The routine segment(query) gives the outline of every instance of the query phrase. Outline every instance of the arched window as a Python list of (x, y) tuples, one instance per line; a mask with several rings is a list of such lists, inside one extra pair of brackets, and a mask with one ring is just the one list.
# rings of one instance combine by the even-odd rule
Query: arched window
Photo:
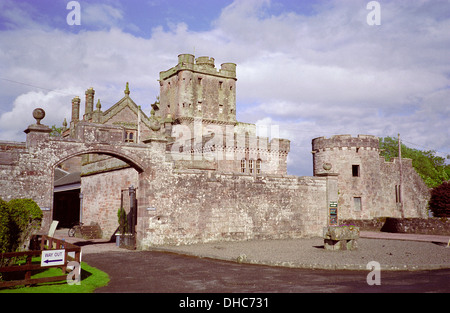
[(261, 167), (262, 161), (261, 159), (257, 159), (256, 162), (256, 174), (261, 174)]
[(241, 173), (245, 173), (246, 171), (246, 161), (247, 160), (243, 159), (241, 161)]
[(132, 131), (128, 131), (127, 129), (126, 134), (125, 142), (135, 142), (134, 137), (134, 132)]
[(252, 174), (254, 173), (254, 161), (255, 160), (251, 159), (249, 161), (249, 173)]

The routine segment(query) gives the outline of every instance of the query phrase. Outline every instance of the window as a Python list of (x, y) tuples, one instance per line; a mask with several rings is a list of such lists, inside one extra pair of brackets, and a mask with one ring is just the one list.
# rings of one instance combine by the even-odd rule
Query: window
[(396, 203), (401, 203), (401, 189), (400, 187), (402, 186), (398, 185), (395, 185), (395, 191)]
[(126, 135), (125, 142), (135, 142), (134, 139), (134, 132), (132, 131), (126, 131)]
[(355, 177), (359, 177), (360, 175), (360, 166), (358, 165), (352, 165), (352, 176)]
[(362, 210), (361, 197), (354, 197), (354, 210), (356, 211), (360, 211)]
[(249, 173), (252, 174), (254, 173), (254, 161), (255, 160), (251, 159), (249, 161)]
[(257, 174), (261, 174), (261, 165), (262, 161), (261, 159), (257, 159), (256, 164), (256, 172)]
[(246, 169), (246, 161), (247, 160), (243, 159), (241, 161), (241, 173), (245, 173)]

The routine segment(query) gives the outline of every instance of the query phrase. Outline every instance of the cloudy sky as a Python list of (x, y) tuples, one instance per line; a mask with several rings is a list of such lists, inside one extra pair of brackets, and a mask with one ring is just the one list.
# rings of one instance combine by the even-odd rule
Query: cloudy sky
[(176, 65), (178, 54), (185, 53), (214, 57), (217, 65), (227, 62), (237, 63), (237, 113), (239, 121), (279, 126), (281, 137), (291, 139), (291, 151), (288, 162), (288, 173), (298, 175), (312, 175), (311, 138), (340, 134), (370, 134), (382, 137), (400, 134), (406, 145), (423, 150), (436, 150), (441, 157), (450, 154), (450, 2), (435, 0), (409, 0), (379, 1), (379, 12), (365, 0), (310, 1), (296, 0), (132, 0), (80, 1), (80, 25), (68, 25), (67, 16), (74, 12), (73, 7), (67, 8), (68, 0), (0, 0), (0, 140), (25, 141), (24, 129), (35, 121), (30, 114), (35, 107), (42, 107), (48, 112), (43, 124), (60, 126), (65, 118), (70, 119), (71, 99), (77, 95), (83, 99), (86, 88), (93, 87), (105, 110), (122, 98), (126, 81), (130, 83), (131, 96), (147, 114), (159, 91), (159, 72)]

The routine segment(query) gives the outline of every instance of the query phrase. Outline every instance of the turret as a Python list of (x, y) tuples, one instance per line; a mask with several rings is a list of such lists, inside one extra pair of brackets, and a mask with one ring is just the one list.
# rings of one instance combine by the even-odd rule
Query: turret
[(312, 140), (313, 165), (314, 175), (325, 173), (327, 170), (326, 168), (330, 166), (332, 167), (331, 171), (342, 174), (349, 173), (355, 176), (360, 174), (360, 166), (366, 166), (372, 162), (377, 164), (379, 157), (379, 138), (371, 135), (359, 135), (355, 138), (350, 135), (336, 135), (329, 138), (319, 137)]

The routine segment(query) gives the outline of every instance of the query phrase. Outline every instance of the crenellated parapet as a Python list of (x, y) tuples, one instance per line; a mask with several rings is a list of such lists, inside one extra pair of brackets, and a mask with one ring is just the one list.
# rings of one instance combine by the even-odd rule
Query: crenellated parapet
[(191, 54), (180, 54), (178, 57), (178, 64), (166, 71), (160, 72), (160, 82), (176, 74), (180, 71), (186, 70), (194, 72), (217, 76), (227, 78), (231, 78), (236, 79), (236, 63), (223, 63), (220, 69), (215, 68), (215, 59), (211, 57), (203, 56), (199, 57), (195, 59), (195, 56)]
[(323, 137), (314, 138), (312, 141), (312, 148), (313, 152), (317, 152), (327, 150), (338, 149), (342, 150), (359, 149), (361, 148), (367, 150), (379, 150), (379, 139), (377, 136), (369, 135), (358, 135), (357, 137), (353, 137), (350, 135), (336, 135), (329, 138)]

